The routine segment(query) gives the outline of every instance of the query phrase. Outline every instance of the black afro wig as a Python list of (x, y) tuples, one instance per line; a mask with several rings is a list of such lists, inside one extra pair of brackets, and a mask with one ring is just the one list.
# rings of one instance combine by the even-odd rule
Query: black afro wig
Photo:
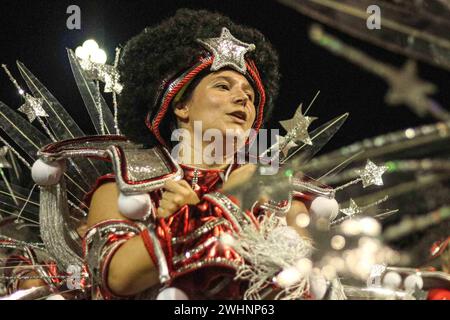
[[(201, 45), (196, 42), (196, 38), (204, 38), (219, 37), (222, 27), (227, 27), (235, 37), (242, 41), (255, 44), (256, 50), (247, 54), (256, 64), (266, 92), (266, 100), (264, 120), (266, 122), (272, 110), (274, 101), (278, 93), (280, 77), (278, 63), (278, 55), (270, 44), (260, 32), (255, 29), (235, 24), (227, 17), (220, 14), (202, 10), (179, 9), (174, 16), (153, 27), (148, 27), (142, 32), (128, 41), (123, 50), (119, 65), (120, 80), (124, 87), (119, 99), (119, 125), (123, 133), (134, 142), (150, 146), (157, 142), (145, 124), (145, 118), (148, 112), (154, 112), (155, 102), (163, 80), (172, 78), (195, 63), (202, 49)], [(165, 126), (161, 126), (161, 132), (166, 138), (171, 136), (168, 122), (175, 120), (168, 115), (169, 120), (165, 120)]]

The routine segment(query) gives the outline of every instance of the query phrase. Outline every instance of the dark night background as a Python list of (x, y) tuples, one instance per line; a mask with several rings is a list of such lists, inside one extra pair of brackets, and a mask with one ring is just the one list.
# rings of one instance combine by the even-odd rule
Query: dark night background
[[(291, 117), (300, 102), (309, 103), (317, 91), (322, 90), (309, 114), (320, 118), (314, 125), (326, 122), (333, 117), (345, 112), (350, 112), (350, 118), (333, 140), (325, 149), (330, 150), (361, 139), (404, 128), (434, 122), (432, 118), (419, 118), (406, 107), (389, 107), (384, 104), (384, 95), (388, 87), (383, 80), (342, 59), (335, 56), (311, 43), (307, 35), (308, 26), (314, 21), (274, 1), (227, 0), (217, 1), (105, 1), (35, 1), (9, 0), (1, 2), (0, 23), (1, 63), (6, 63), (18, 80), (20, 75), (15, 67), (16, 59), (22, 61), (50, 90), (69, 111), (74, 118), (82, 120), (81, 127), (86, 130), (92, 130), (70, 70), (65, 48), (75, 48), (89, 38), (94, 38), (108, 54), (108, 63), (112, 63), (115, 47), (124, 43), (132, 36), (138, 33), (146, 26), (155, 24), (162, 19), (171, 15), (180, 7), (203, 8), (218, 11), (230, 16), (234, 21), (255, 27), (262, 31), (279, 51), (283, 79), (272, 125), (278, 127), (277, 121)], [(445, 106), (450, 97), (448, 87), (450, 76), (447, 72), (423, 63), (419, 63), (419, 73), (421, 77), (438, 85), (440, 92), (433, 97)], [(375, 47), (328, 28), (326, 30), (380, 60), (400, 67), (407, 58)], [(3, 72), (0, 76), (0, 99), (15, 109), (23, 102)], [(70, 30), (66, 28), (67, 8), (71, 3), (81, 7), (81, 30)]]

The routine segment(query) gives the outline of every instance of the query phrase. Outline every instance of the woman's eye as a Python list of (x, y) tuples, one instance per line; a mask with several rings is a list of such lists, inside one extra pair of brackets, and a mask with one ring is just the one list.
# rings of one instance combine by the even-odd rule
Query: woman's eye
[(222, 89), (228, 90), (229, 89), (228, 85), (224, 84), (217, 84), (216, 87)]

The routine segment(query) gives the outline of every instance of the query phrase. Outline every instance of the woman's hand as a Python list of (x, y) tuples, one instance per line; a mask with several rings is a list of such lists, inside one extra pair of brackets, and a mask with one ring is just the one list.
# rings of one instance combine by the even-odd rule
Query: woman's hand
[(159, 203), (159, 207), (157, 210), (157, 216), (161, 218), (165, 218), (169, 216), (177, 211), (183, 206), (187, 204), (190, 205), (194, 205), (200, 202), (200, 200), (195, 192), (191, 187), (187, 181), (183, 180), (177, 181), (170, 180), (165, 183), (164, 187), (165, 191), (163, 192), (162, 197)]

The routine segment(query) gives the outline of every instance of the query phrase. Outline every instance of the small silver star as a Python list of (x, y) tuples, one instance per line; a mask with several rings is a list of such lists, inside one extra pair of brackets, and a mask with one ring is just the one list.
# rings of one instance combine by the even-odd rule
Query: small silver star
[(4, 147), (0, 148), (0, 169), (5, 168), (7, 169), (12, 167), (8, 160), (7, 161), (6, 155), (8, 151), (8, 147), (6, 146), (2, 146)]
[(48, 115), (42, 106), (44, 101), (40, 98), (35, 98), (29, 94), (25, 94), (25, 103), (17, 110), (20, 112), (24, 113), (27, 117), (30, 123), (34, 121), (37, 117), (48, 117)]
[(348, 208), (339, 209), (341, 210), (339, 211), (348, 216), (352, 216), (356, 214), (358, 214), (362, 212), (362, 208), (359, 207), (353, 199), (350, 199), (350, 204)]
[(197, 41), (213, 54), (214, 58), (211, 68), (211, 71), (216, 71), (224, 67), (230, 67), (243, 74), (246, 74), (245, 54), (256, 49), (255, 45), (242, 42), (234, 37), (227, 28), (223, 27), (219, 38), (197, 39)]
[(300, 104), (292, 118), (288, 120), (280, 121), (280, 123), (287, 132), (285, 138), (291, 139), (296, 141), (300, 141), (308, 145), (312, 145), (312, 141), (309, 135), (308, 130), (309, 125), (318, 118), (314, 117), (310, 117), (302, 115), (302, 104)]
[(276, 143), (278, 144), (278, 148), (280, 149), (284, 156), (286, 156), (291, 148), (298, 147), (298, 145), (291, 139), (286, 138), (286, 136), (284, 136), (276, 135)]
[(369, 186), (374, 185), (382, 186), (383, 184), (382, 176), (384, 173), (389, 168), (386, 166), (378, 166), (369, 160), (367, 160), (366, 167), (362, 170), (356, 170), (357, 174), (359, 175), (362, 180), (363, 186), (365, 188)]

